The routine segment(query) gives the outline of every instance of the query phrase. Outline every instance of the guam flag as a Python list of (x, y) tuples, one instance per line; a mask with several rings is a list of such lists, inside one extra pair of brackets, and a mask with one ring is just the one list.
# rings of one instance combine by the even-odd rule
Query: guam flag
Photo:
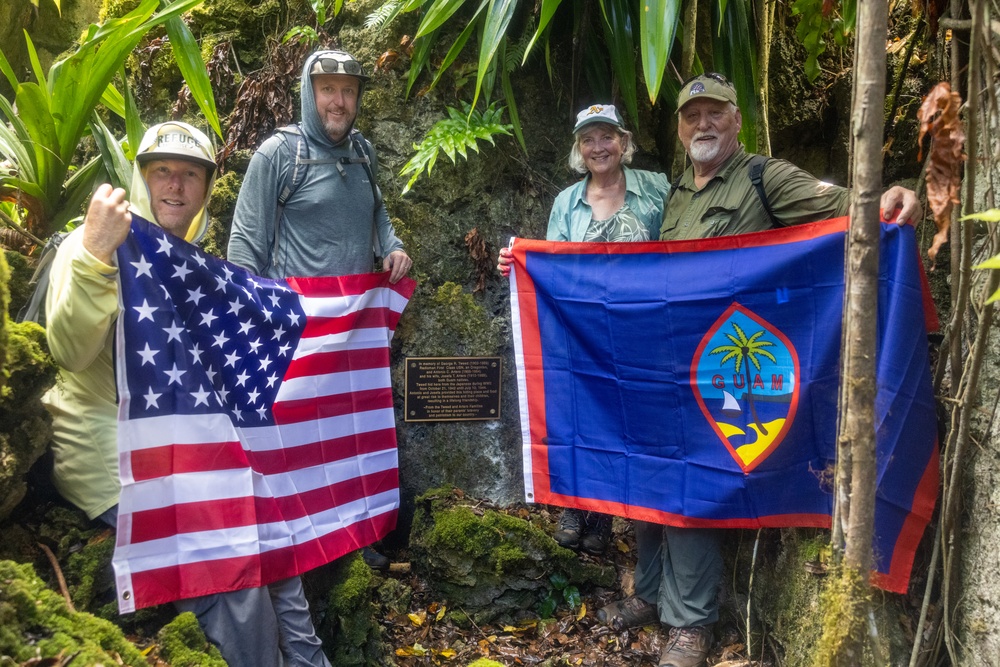
[[(829, 527), (832, 515), (847, 218), (746, 235), (676, 242), (593, 244), (514, 240), (511, 288), (527, 500), (688, 527)], [(878, 477), (873, 582), (887, 590), (905, 592), (916, 546), (932, 513), (937, 491), (938, 469), (935, 413), (929, 368), (927, 330), (935, 325), (912, 227), (882, 224), (879, 275), (876, 414)]]
[(116, 366), (119, 401), (118, 439), (121, 488), (114, 566), (120, 611), (126, 612), (169, 601), (263, 585), (308, 571), (381, 538), (394, 527), (399, 505), (398, 468), (389, 347), (398, 320), (416, 284), (406, 277), (393, 286), (385, 273), (325, 278), (263, 279), (210, 255), (133, 215), (132, 232), (118, 251), (121, 308), (116, 331)]

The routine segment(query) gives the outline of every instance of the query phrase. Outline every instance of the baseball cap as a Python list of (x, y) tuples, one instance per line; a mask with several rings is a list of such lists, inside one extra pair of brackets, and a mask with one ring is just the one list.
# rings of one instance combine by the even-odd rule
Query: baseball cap
[(190, 161), (205, 166), (211, 174), (216, 168), (214, 148), (206, 135), (192, 126), (182, 122), (165, 122), (148, 130), (141, 141), (135, 160), (141, 165), (155, 159), (178, 159)]
[(677, 106), (678, 111), (688, 102), (699, 98), (705, 98), (737, 104), (737, 95), (732, 83), (722, 75), (714, 72), (710, 72), (695, 76), (683, 83), (678, 95)]
[(578, 113), (573, 132), (576, 133), (586, 126), (595, 123), (605, 123), (613, 125), (624, 130), (624, 124), (615, 106), (611, 105), (594, 104), (585, 108)]
[(310, 70), (310, 76), (322, 74), (343, 74), (353, 76), (367, 82), (369, 78), (365, 73), (362, 64), (352, 55), (344, 51), (321, 51), (316, 53)]

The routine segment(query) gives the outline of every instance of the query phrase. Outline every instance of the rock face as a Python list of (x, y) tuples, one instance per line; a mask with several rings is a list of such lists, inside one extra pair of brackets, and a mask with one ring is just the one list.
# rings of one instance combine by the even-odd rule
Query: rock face
[(14, 659), (17, 665), (38, 657), (47, 658), (76, 656), (75, 660), (81, 665), (122, 664), (138, 667), (148, 665), (146, 659), (138, 649), (124, 638), (121, 630), (110, 622), (83, 612), (72, 611), (61, 596), (48, 588), (36, 575), (31, 565), (19, 565), (10, 561), (0, 561), (0, 629), (0, 654)]
[[(4, 520), (24, 496), (27, 488), (26, 476), (29, 469), (44, 452), (51, 436), (51, 422), (39, 399), (54, 382), (56, 368), (48, 353), (44, 330), (33, 322), (15, 323), (4, 317), (0, 321), (0, 357), (3, 361), (4, 374), (0, 376), (0, 491), (0, 521)], [(6, 259), (0, 254), (0, 314), (6, 313), (10, 299), (8, 285), (10, 274)], [(15, 279), (18, 284), (26, 280), (27, 270), (24, 266), (24, 272)]]
[(480, 500), (467, 499), (462, 492), (447, 487), (432, 490), (418, 498), (410, 540), (414, 569), (454, 608), (460, 608), (477, 623), (488, 623), (499, 617), (513, 617), (516, 613), (533, 609), (549, 592), (551, 576), (564, 577), (569, 584), (613, 586), (618, 576), (614, 568), (581, 562), (573, 552), (561, 547), (544, 531), (525, 518), (501, 511)]

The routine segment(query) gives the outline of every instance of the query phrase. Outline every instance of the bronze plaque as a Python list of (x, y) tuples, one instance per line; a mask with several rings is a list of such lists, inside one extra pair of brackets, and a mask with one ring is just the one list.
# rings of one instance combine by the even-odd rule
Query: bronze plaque
[(405, 422), (486, 420), (499, 419), (500, 411), (501, 357), (411, 357), (406, 359), (405, 386)]

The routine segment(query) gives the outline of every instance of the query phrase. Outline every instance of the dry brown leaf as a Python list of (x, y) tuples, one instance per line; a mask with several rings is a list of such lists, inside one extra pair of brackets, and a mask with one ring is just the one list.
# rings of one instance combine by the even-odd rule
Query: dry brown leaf
[(478, 293), (484, 289), (487, 277), (493, 274), (493, 259), (485, 240), (483, 236), (476, 227), (467, 233), (464, 239), (467, 248), (475, 266), (476, 276), (476, 286), (473, 291)]
[(392, 68), (399, 58), (399, 53), (393, 49), (388, 49), (380, 55), (375, 64), (375, 72), (384, 71)]
[(966, 158), (964, 151), (965, 133), (959, 114), (961, 103), (961, 96), (951, 90), (948, 82), (941, 82), (935, 86), (925, 98), (917, 114), (920, 125), (918, 143), (921, 147), (920, 158), (922, 160), (923, 142), (925, 135), (930, 135), (929, 158), (926, 173), (927, 197), (938, 231), (928, 252), (929, 257), (934, 260), (939, 249), (947, 239), (953, 205), (960, 203), (959, 194), (961, 167)]

